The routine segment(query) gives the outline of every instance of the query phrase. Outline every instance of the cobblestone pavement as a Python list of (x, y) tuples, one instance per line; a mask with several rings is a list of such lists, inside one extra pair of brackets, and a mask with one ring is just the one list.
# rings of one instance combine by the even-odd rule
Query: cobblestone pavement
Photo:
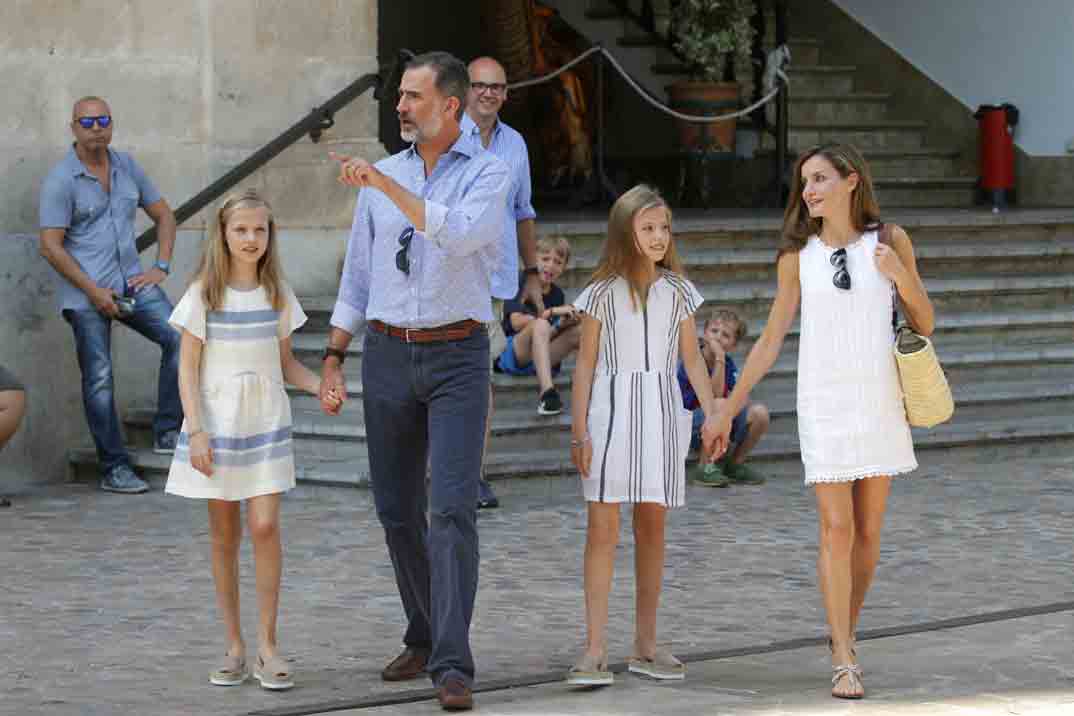
[[(285, 569), (280, 622), (281, 647), (293, 660), (299, 686), (286, 694), (268, 694), (249, 684), (235, 690), (210, 687), (205, 674), (223, 649), (209, 570), (206, 510), (201, 503), (161, 494), (159, 483), (148, 496), (113, 496), (79, 485), (50, 486), (16, 496), (15, 507), (0, 511), (0, 714), (236, 714), (329, 702), (428, 686), (427, 681), (391, 687), (379, 681), (378, 669), (397, 652), (404, 625), (391, 571), (368, 491), (302, 485), (284, 500)], [(926, 453), (917, 476), (895, 482), (881, 564), (861, 625), (864, 630), (1074, 599), (1071, 569), (1074, 540), (1074, 464), (1069, 444), (1001, 450), (964, 450)], [(802, 486), (797, 465), (766, 465), (772, 477), (767, 485), (716, 490), (691, 486), (687, 506), (669, 518), (666, 582), (661, 615), (661, 639), (680, 655), (820, 635), (825, 631), (815, 584), (816, 524), (812, 493)], [(564, 669), (577, 653), (583, 634), (581, 578), (584, 512), (576, 481), (560, 478), (499, 483), (503, 509), (481, 513), (482, 573), (473, 638), (479, 681)], [(611, 606), (611, 659), (628, 657), (632, 634), (632, 541), (626, 519)], [(244, 621), (250, 653), (255, 649), (251, 549), (242, 551)], [(794, 682), (815, 691), (817, 674), (810, 670)]]

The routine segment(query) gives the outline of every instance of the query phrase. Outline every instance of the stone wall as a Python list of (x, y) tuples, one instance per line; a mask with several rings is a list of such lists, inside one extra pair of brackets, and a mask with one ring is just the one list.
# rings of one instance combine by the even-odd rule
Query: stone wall
[[(96, 93), (109, 101), (115, 118), (114, 147), (134, 154), (174, 208), (362, 74), (377, 71), (377, 0), (197, 0), (177, 3), (160, 0), (86, 0), (77, 4), (16, 0), (5, 5), (5, 21), (0, 28), (0, 76), (4, 77), (9, 119), (0, 125), (0, 302), (0, 362), (27, 383), (29, 408), (23, 428), (0, 458), (0, 492), (17, 484), (62, 478), (66, 448), (88, 443), (71, 332), (56, 310), (54, 273), (36, 251), (38, 186), (51, 165), (60, 159), (71, 142), (69, 127), (72, 103), (80, 96)], [(240, 185), (261, 187), (275, 207), (281, 228), (286, 272), (300, 295), (331, 292), (353, 206), (354, 193), (336, 184), (328, 150), (378, 158), (385, 152), (377, 139), (377, 106), (368, 93), (342, 112), (318, 145), (304, 139)], [(120, 413), (133, 404), (152, 404), (159, 353), (154, 346), (118, 327), (113, 342)], [(175, 300), (181, 295), (198, 254), (204, 223), (200, 215), (183, 225), (177, 244), (174, 272), (164, 287)], [(156, 249), (149, 249), (142, 259), (152, 261)]]

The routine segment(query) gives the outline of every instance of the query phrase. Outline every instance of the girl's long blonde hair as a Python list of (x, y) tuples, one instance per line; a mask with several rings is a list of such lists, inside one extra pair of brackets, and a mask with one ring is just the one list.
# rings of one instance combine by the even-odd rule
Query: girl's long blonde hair
[(227, 224), (235, 210), (265, 208), (268, 214), (268, 241), (265, 253), (258, 262), (258, 282), (266, 292), (270, 305), (276, 310), (283, 310), (284, 298), (282, 287), (283, 277), (278, 258), (276, 225), (270, 204), (254, 189), (247, 189), (241, 193), (228, 195), (215, 213), (210, 228), (208, 241), (204, 247), (194, 281), (201, 281), (202, 298), (208, 310), (217, 310), (222, 306), (228, 282), (231, 258), (227, 247), (226, 234)]
[[(634, 233), (634, 219), (639, 212), (661, 206), (667, 211), (669, 227), (672, 219), (672, 210), (656, 189), (641, 183), (620, 196), (611, 209), (608, 224), (608, 230), (600, 261), (591, 279), (594, 283), (617, 275), (623, 277), (630, 284), (632, 305), (636, 310), (639, 303), (644, 307), (647, 294), (645, 259), (637, 245)], [(684, 272), (672, 238), (662, 259), (658, 262), (656, 266), (683, 276)]]

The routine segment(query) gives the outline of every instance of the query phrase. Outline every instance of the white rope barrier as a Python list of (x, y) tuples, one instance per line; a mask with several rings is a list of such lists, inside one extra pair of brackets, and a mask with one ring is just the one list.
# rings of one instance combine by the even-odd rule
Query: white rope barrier
[[(556, 70), (543, 76), (509, 84), (507, 89), (514, 90), (547, 82), (583, 61), (593, 54), (602, 53), (627, 82), (642, 98), (655, 108), (669, 115), (685, 121), (704, 123), (711, 123), (725, 121), (747, 115), (769, 102), (779, 94), (781, 87), (776, 85), (761, 99), (747, 107), (732, 113), (714, 116), (685, 114), (675, 110), (656, 99), (625, 70), (611, 52), (600, 45), (596, 45)], [(784, 47), (770, 53), (768, 63), (779, 61), (782, 65), (789, 57), (789, 52)], [(771, 77), (774, 85), (774, 77), (778, 76), (785, 84), (790, 81), (781, 66), (776, 66), (770, 72), (766, 71), (766, 76)]]

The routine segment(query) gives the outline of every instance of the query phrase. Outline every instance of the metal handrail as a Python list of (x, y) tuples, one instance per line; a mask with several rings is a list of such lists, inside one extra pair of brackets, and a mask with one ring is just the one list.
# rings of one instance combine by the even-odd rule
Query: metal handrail
[[(334, 125), (334, 114), (371, 89), (376, 99), (380, 99), (383, 77), (388, 77), (396, 65), (392, 65), (391, 69), (382, 67), (379, 73), (366, 73), (320, 106), (313, 109), (303, 118), (259, 149), (175, 210), (176, 224), (181, 224), (223, 195), (241, 181), (308, 134), (313, 142), (318, 142), (323, 132)], [(140, 253), (157, 241), (155, 225), (143, 233), (136, 240), (136, 250)]]

